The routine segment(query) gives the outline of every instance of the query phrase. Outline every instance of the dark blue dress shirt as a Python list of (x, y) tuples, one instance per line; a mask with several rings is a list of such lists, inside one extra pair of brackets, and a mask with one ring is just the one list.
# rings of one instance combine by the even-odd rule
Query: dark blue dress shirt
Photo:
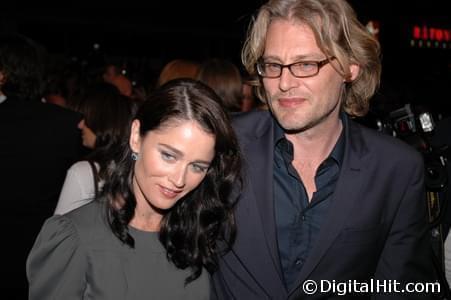
[[(279, 253), (286, 286), (288, 291), (295, 287), (296, 280), (313, 246), (329, 207), (339, 174), (344, 152), (344, 128), (337, 142), (329, 156), (319, 166), (315, 176), (316, 190), (313, 194), (310, 203), (303, 182), (292, 164), (293, 158), (293, 144), (285, 138), (282, 128), (275, 121), (274, 180), (274, 195), (275, 217), (277, 229), (277, 236)], [(343, 128), (347, 122), (343, 120)]]

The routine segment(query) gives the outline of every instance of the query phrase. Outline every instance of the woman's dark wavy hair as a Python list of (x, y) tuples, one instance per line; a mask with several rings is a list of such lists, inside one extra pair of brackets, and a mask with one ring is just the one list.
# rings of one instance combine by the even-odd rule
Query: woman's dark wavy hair
[[(142, 138), (150, 131), (175, 124), (179, 121), (189, 120), (197, 122), (206, 132), (215, 135), (215, 156), (205, 177), (199, 186), (174, 205), (163, 218), (160, 229), (160, 240), (167, 251), (167, 256), (179, 269), (192, 268), (192, 274), (186, 279), (186, 284), (201, 276), (203, 266), (210, 274), (216, 270), (218, 256), (232, 244), (235, 236), (235, 225), (233, 213), (233, 207), (236, 200), (231, 191), (242, 187), (241, 170), (241, 157), (236, 137), (230, 124), (228, 116), (222, 107), (221, 100), (209, 87), (197, 81), (189, 79), (177, 79), (167, 83), (152, 93), (140, 107), (135, 118), (140, 121), (140, 133)], [(127, 139), (123, 144), (123, 154), (116, 167), (110, 181), (105, 184), (104, 192), (108, 200), (107, 211), (109, 225), (116, 236), (127, 245), (134, 247), (134, 241), (128, 231), (128, 225), (134, 215), (136, 203), (132, 188), (132, 180), (134, 172), (134, 162), (131, 158), (131, 150)]]

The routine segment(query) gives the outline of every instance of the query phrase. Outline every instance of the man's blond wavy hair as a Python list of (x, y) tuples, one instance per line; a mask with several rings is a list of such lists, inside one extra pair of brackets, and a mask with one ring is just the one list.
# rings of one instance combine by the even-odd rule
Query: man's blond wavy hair
[[(251, 24), (248, 33), (242, 52), (242, 62), (249, 73), (257, 78), (256, 63), (264, 54), (265, 40), (269, 24), (276, 19), (283, 19), (307, 25), (312, 29), (319, 47), (327, 57), (335, 57), (341, 68), (336, 70), (342, 74), (346, 82), (342, 98), (342, 109), (351, 116), (363, 116), (368, 112), (369, 102), (379, 85), (381, 72), (380, 53), (380, 46), (378, 42), (358, 20), (352, 7), (344, 0), (271, 0), (260, 8), (256, 17)], [(266, 99), (265, 92), (260, 78), (253, 82), (256, 87), (257, 96), (261, 99)], [(351, 82), (350, 65), (355, 64), (361, 68), (357, 77)]]

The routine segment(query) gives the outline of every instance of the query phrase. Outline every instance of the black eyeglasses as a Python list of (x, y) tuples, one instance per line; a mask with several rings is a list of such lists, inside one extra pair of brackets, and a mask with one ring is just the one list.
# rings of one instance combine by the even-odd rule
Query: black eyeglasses
[(256, 64), (258, 74), (263, 77), (268, 78), (279, 78), (282, 74), (283, 68), (288, 68), (290, 72), (294, 77), (301, 78), (311, 77), (317, 75), (322, 67), (327, 64), (336, 57), (332, 57), (319, 61), (300, 61), (290, 64), (285, 65), (277, 63), (272, 63), (260, 61)]

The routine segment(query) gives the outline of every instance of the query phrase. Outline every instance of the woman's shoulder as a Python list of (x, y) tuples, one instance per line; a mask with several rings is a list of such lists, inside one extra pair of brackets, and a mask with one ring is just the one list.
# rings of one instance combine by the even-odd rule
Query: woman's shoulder
[(61, 243), (68, 243), (74, 244), (78, 242), (78, 235), (76, 229), (73, 225), (73, 223), (70, 219), (63, 215), (54, 215), (46, 220), (42, 227), (38, 237), (36, 241), (35, 246), (36, 248), (36, 244), (45, 243), (57, 245)]
[(69, 254), (73, 251), (81, 251), (85, 252), (94, 249), (121, 249), (121, 245), (119, 241), (112, 232), (104, 216), (105, 212), (103, 204), (96, 200), (62, 215), (55, 215), (47, 219), (35, 243), (35, 253), (42, 251), (52, 252), (56, 251), (60, 253), (59, 249), (67, 249)]
[(103, 203), (100, 199), (97, 199), (80, 207), (69, 212), (63, 215), (74, 227), (79, 234), (83, 239), (87, 239), (89, 240), (104, 234), (109, 231), (108, 228), (105, 216), (105, 211)]
[[(74, 172), (78, 174), (85, 174), (88, 172), (92, 172), (90, 162), (86, 160), (81, 160), (83, 161), (78, 161), (73, 164), (69, 169), (70, 172)], [(98, 169), (98, 166), (96, 162), (95, 164)]]

